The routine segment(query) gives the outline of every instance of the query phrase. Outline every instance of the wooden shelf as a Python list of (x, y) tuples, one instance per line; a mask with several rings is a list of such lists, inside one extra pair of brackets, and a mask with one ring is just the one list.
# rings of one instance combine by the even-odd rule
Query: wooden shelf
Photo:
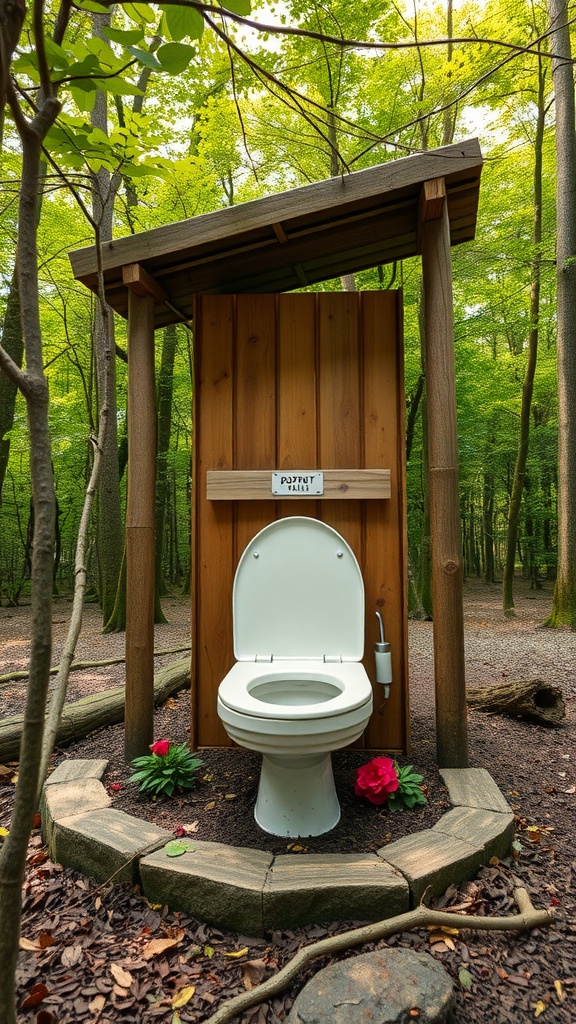
[[(237, 470), (207, 471), (206, 496), (208, 500), (299, 500), (308, 498), (312, 500), (337, 499), (389, 499), (391, 495), (390, 469), (323, 469), (324, 491), (322, 495), (298, 492), (291, 495), (279, 495), (272, 493), (272, 470)], [(303, 473), (302, 470), (281, 470), (286, 475)], [(317, 471), (309, 469), (310, 474)]]

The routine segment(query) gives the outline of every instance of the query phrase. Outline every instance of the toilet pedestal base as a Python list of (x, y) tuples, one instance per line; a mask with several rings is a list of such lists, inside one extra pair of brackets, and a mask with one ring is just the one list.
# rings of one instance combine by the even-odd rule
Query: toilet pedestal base
[(270, 834), (288, 838), (309, 837), (324, 834), (333, 828), (340, 819), (340, 807), (335, 790), (330, 753), (294, 759), (280, 756), (264, 755), (254, 816), (259, 827)]

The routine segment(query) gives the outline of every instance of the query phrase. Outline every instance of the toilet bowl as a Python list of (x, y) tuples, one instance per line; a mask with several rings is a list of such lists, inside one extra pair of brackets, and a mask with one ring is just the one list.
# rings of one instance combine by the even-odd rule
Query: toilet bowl
[(306, 517), (291, 517), (276, 521), (257, 534), (245, 549), (236, 572), (233, 591), (233, 622), (235, 663), (218, 688), (217, 712), (229, 737), (239, 745), (262, 753), (262, 765), (254, 816), (262, 830), (282, 837), (303, 837), (324, 834), (336, 825), (341, 815), (331, 767), (331, 751), (348, 745), (363, 735), (372, 711), (372, 687), (361, 662), (364, 644), (364, 588), (359, 565), (348, 543), (333, 529), (320, 521)]

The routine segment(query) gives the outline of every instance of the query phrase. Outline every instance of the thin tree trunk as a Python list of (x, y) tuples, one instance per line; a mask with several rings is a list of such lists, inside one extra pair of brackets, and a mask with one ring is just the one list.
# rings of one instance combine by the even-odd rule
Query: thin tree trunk
[(536, 250), (532, 262), (532, 278), (530, 300), (530, 331), (528, 341), (528, 355), (523, 383), (520, 419), (520, 432), (509, 508), (506, 553), (503, 582), (503, 611), (507, 614), (513, 614), (514, 602), (513, 592), (515, 561), (521, 503), (523, 494), (530, 435), (530, 419), (534, 379), (537, 359), (540, 294), (540, 276), (541, 258), (540, 247), (542, 235), (542, 156), (545, 120), (544, 84), (545, 76), (541, 54), (539, 60), (538, 99), (538, 110), (534, 148), (535, 152), (533, 184), (534, 190), (534, 205), (532, 242)]
[[(107, 421), (100, 453), (100, 473), (98, 489), (97, 550), (98, 555), (100, 604), (102, 608), (103, 625), (107, 624), (113, 611), (121, 567), (124, 542), (121, 506), (118, 455), (114, 318), (102, 302), (97, 302), (93, 330), (93, 343), (97, 369), (99, 414), (102, 409), (106, 410)], [(92, 177), (92, 202), (93, 216), (99, 230), (99, 242), (104, 243), (110, 241), (112, 236), (115, 197), (120, 181), (120, 175), (113, 176), (103, 167)], [(108, 129), (107, 100), (105, 93), (98, 89), (90, 122), (107, 135)], [(92, 14), (94, 37), (103, 38), (102, 29), (110, 24), (111, 14)]]
[[(18, 286), (17, 262), (13, 272), (6, 304), (1, 340), (2, 346), (18, 367), (22, 367), (23, 343)], [(0, 503), (2, 496), (2, 490), (8, 464), (10, 448), (10, 439), (9, 434), (13, 426), (17, 388), (16, 383), (7, 375), (0, 371)]]
[[(22, 174), (20, 195), (18, 248), (20, 303), (27, 370), (23, 373), (2, 351), (0, 358), (3, 367), (18, 384), (26, 399), (30, 440), (30, 464), (35, 517), (35, 528), (32, 564), (32, 619), (30, 665), (20, 758), (20, 766), (10, 831), (0, 852), (0, 1024), (15, 1024), (15, 976), (21, 915), (21, 891), (24, 878), (27, 848), (36, 808), (36, 797), (41, 784), (40, 771), (45, 707), (50, 673), (52, 626), (52, 579), (54, 536), (55, 500), (48, 421), (48, 384), (44, 375), (39, 307), (37, 235), (37, 198), (40, 187), (41, 142), (59, 112), (59, 103), (49, 96), (44, 100), (31, 124), (26, 122), (21, 113), (17, 122), (22, 144)], [(12, 23), (16, 12), (5, 2), (3, 13)], [(4, 33), (6, 24), (3, 17), (0, 21), (0, 35)]]
[(553, 54), (552, 66), (556, 111), (556, 188), (557, 234), (556, 254), (557, 270), (557, 352), (558, 374), (558, 564), (552, 612), (546, 624), (550, 626), (576, 625), (576, 391), (574, 384), (576, 377), (576, 224), (576, 144), (574, 84), (567, 0), (549, 0), (549, 10), (553, 31), (550, 38), (550, 49)]

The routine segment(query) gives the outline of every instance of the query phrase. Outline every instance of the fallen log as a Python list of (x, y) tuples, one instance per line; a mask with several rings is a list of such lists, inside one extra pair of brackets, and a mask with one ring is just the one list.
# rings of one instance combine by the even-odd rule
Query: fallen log
[[(111, 666), (125, 662), (125, 656), (115, 658), (97, 661), (74, 661), (70, 667), (70, 671), (79, 671), (94, 668)], [(29, 674), (27, 670), (16, 670), (0, 675), (0, 684), (5, 684), (20, 680), (27, 679)], [(168, 649), (154, 651), (154, 657), (158, 657), (189, 650), (191, 650), (190, 645), (186, 645)], [(59, 665), (50, 667), (50, 675), (58, 674), (59, 669)]]
[[(124, 717), (125, 695), (124, 685), (96, 693), (65, 705), (56, 739), (57, 745), (65, 745), (79, 739), (96, 730), (122, 721)], [(182, 658), (159, 670), (154, 677), (154, 704), (161, 704), (172, 694), (190, 685), (190, 658)], [(0, 721), (0, 763), (18, 759), (23, 721), (23, 715), (19, 714)]]
[(565, 716), (565, 706), (562, 692), (559, 688), (548, 683), (541, 679), (533, 679), (508, 682), (480, 688), (468, 688), (466, 694), (468, 706), (481, 710), (521, 717), (540, 724), (555, 726), (560, 725)]
[(270, 999), (285, 989), (311, 960), (368, 942), (375, 942), (396, 933), (425, 927), (483, 930), (527, 930), (551, 925), (554, 919), (552, 911), (535, 909), (526, 888), (518, 887), (513, 894), (520, 913), (506, 917), (468, 916), (452, 912), (432, 910), (423, 905), (409, 912), (324, 939), (300, 949), (294, 956), (279, 972), (251, 990), (226, 1000), (216, 1012), (205, 1020), (205, 1024), (224, 1024), (253, 1006)]

